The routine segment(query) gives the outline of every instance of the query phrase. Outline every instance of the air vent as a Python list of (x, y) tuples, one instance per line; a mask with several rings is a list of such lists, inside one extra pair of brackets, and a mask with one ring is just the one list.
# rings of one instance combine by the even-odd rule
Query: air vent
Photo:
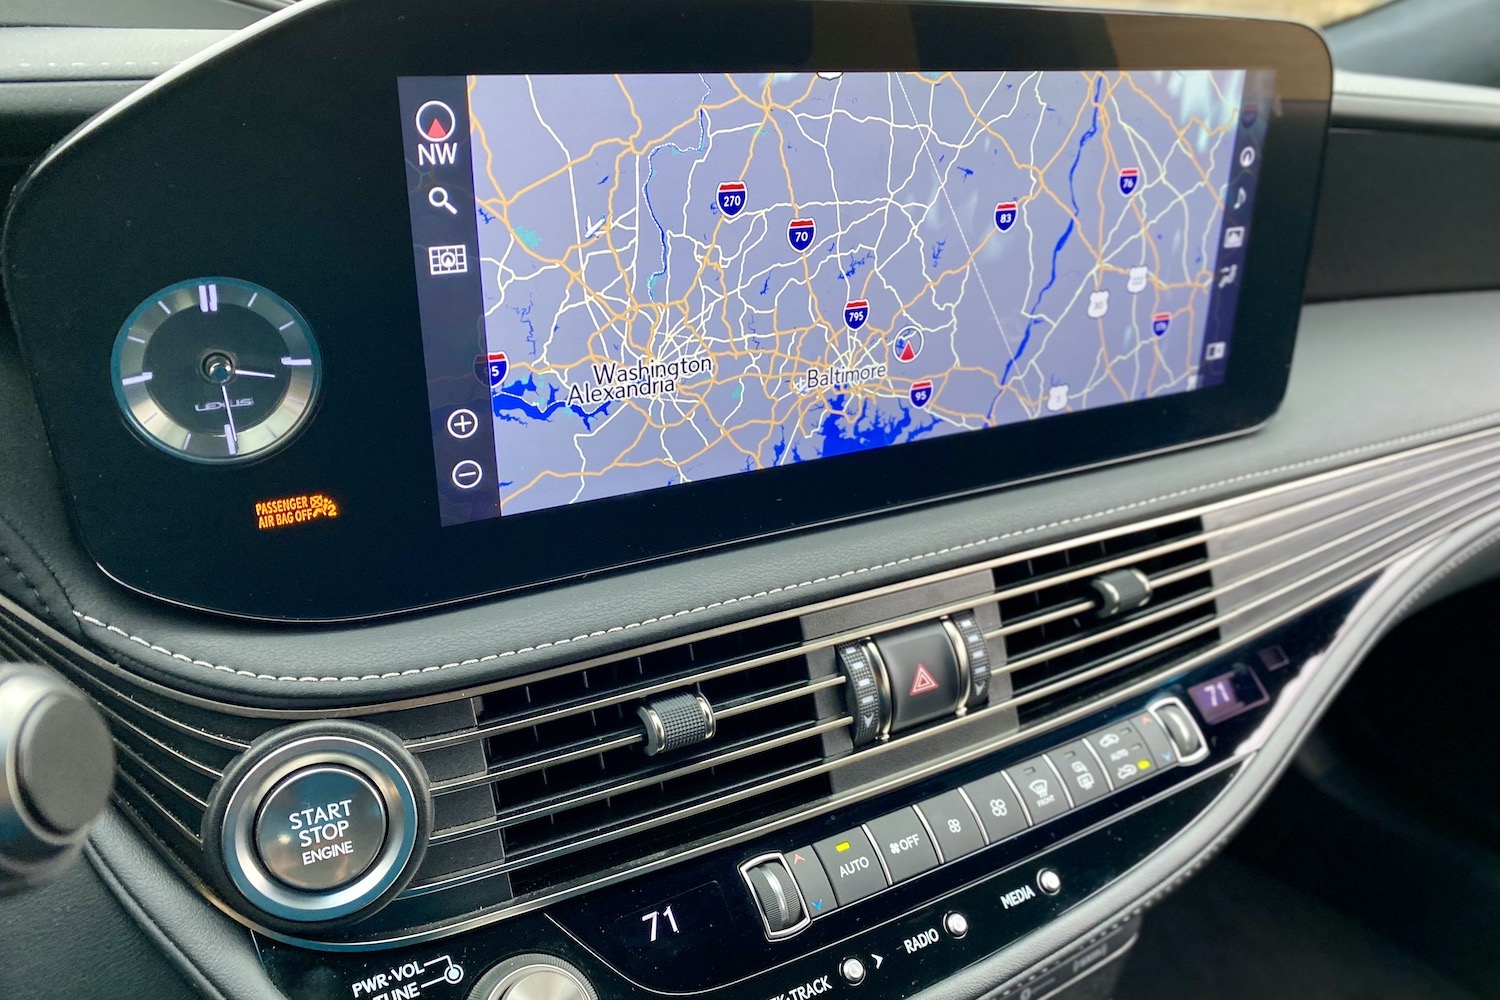
[[(1023, 726), (1035, 723), (1159, 669), (1162, 664), (1213, 644), (1217, 634), (1201, 626), (1214, 620), (1213, 584), (1200, 521), (1190, 519), (1005, 563), (994, 570), (1002, 626), (995, 635), (1004, 637), (1008, 672), (1013, 674), (1013, 694)], [(1124, 571), (1145, 584), (1145, 600), (1111, 614), (1100, 614), (1107, 605), (1096, 585)]]
[[(797, 781), (798, 774), (828, 756), (824, 737), (850, 724), (837, 697), (817, 697), (842, 683), (841, 677), (810, 681), (806, 658), (796, 652), (801, 633), (795, 620), (786, 620), (598, 665), (490, 693), (479, 699), (476, 736), (484, 741), (486, 772), (437, 784), (438, 799), (482, 784), (490, 793), (494, 812), (483, 820), (435, 833), (437, 847), (498, 832), (513, 892), (520, 895), (657, 853), (669, 845), (727, 830), (759, 817), (811, 801), (829, 791), (826, 776)], [(677, 749), (651, 754), (639, 708), (666, 693), (701, 697), (712, 713), (713, 737)], [(428, 872), (425, 883), (448, 880), (450, 873)]]

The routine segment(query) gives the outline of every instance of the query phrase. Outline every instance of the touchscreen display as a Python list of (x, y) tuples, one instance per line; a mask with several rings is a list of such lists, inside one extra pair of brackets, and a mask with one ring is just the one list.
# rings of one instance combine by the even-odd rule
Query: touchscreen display
[[(444, 524), (507, 516), (763, 470), (1205, 389), (1225, 380), (1255, 189), (1273, 74), (1266, 70), (1075, 71), (485, 76), (404, 78), (398, 82), (441, 518)], [(912, 474), (920, 474), (921, 448), (912, 448)]]

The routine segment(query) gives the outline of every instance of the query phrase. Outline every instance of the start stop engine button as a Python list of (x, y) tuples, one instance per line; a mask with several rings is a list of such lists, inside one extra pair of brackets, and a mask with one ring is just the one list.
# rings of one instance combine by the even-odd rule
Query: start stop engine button
[(284, 885), (304, 891), (325, 892), (345, 886), (364, 874), (380, 854), (387, 838), (388, 818), (381, 796), (370, 782), (349, 768), (333, 765), (314, 766), (285, 777), (267, 796), (257, 816), (254, 834), (256, 847), (265, 870)]

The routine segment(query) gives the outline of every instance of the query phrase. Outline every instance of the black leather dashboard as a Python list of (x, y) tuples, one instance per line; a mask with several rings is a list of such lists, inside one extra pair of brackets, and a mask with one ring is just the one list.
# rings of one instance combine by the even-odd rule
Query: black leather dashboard
[[(13, 530), (30, 544), (11, 553), (25, 576), (11, 575), (14, 596), (35, 606), (48, 587), (47, 613), (55, 623), (150, 677), (200, 694), (264, 704), (351, 705), (457, 687), (655, 640), (956, 565), (998, 552), (1228, 496), (1499, 423), (1490, 387), (1500, 352), (1493, 326), (1500, 299), (1488, 292), (1452, 296), (1320, 305), (1306, 308), (1293, 378), (1283, 410), (1264, 429), (1248, 437), (926, 510), (688, 560), (624, 576), (588, 581), (488, 604), (353, 628), (290, 629), (247, 626), (163, 608), (110, 586), (68, 541), (65, 515), (45, 487), (52, 481), (37, 419), (21, 391), (6, 393), (9, 425), (33, 429), (16, 447), (14, 467), (26, 469), (6, 507)], [(1418, 329), (1423, 347), (1413, 356), (1410, 346)]]

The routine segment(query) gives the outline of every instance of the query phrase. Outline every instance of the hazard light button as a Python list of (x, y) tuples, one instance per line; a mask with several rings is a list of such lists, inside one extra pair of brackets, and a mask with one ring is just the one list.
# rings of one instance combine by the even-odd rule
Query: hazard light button
[(899, 732), (940, 717), (950, 716), (958, 709), (966, 694), (957, 655), (947, 632), (939, 622), (933, 622), (879, 636), (874, 641), (886, 669), (891, 700), (891, 732)]

